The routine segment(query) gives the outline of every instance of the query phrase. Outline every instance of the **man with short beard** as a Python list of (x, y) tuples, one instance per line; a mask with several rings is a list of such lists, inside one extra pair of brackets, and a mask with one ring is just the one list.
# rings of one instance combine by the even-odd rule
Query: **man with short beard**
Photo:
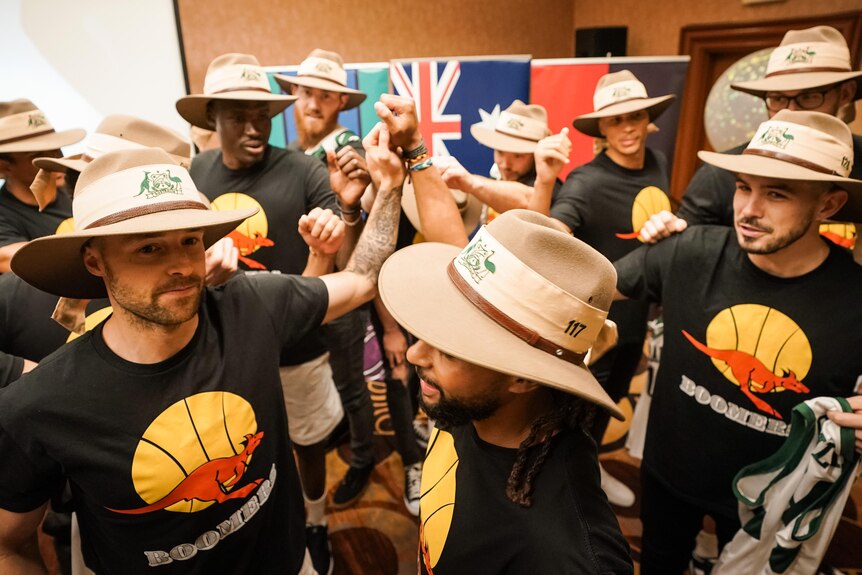
[(644, 246), (615, 263), (620, 296), (659, 302), (664, 309), (664, 347), (654, 389), (641, 473), (643, 539), (641, 555), (641, 574), (677, 575), (684, 571), (705, 515), (713, 517), (720, 546), (724, 546), (740, 527), (731, 480), (742, 468), (775, 453), (787, 435), (791, 411), (798, 403), (817, 396), (851, 396), (862, 372), (862, 330), (862, 300), (856, 287), (862, 279), (862, 268), (854, 263), (849, 253), (819, 236), (819, 225), (826, 219), (857, 221), (862, 215), (862, 181), (849, 178), (853, 161), (853, 141), (849, 128), (835, 117), (820, 113), (782, 110), (761, 125), (742, 154), (698, 153), (701, 160), (735, 175), (734, 228), (697, 225), (652, 246)]
[[(350, 194), (348, 188), (367, 181), (367, 172), (362, 145), (358, 135), (338, 123), (340, 112), (358, 107), (366, 98), (366, 93), (347, 87), (347, 76), (341, 55), (315, 48), (300, 65), (296, 76), (276, 75), (275, 79), (282, 88), (296, 98), (293, 109), (299, 139), (287, 145), (288, 150), (300, 152), (317, 159), (329, 168), (331, 188), (338, 198), (341, 213), (351, 225), (361, 225), (359, 197)], [(356, 310), (325, 326), (323, 332), (333, 378), (346, 414), (350, 435), (350, 455), (348, 471), (332, 495), (332, 506), (337, 509), (347, 507), (359, 499), (368, 485), (374, 467), (373, 440), (374, 417), (371, 399), (364, 376), (363, 367), (366, 313)], [(344, 174), (348, 169), (357, 179), (351, 182)]]

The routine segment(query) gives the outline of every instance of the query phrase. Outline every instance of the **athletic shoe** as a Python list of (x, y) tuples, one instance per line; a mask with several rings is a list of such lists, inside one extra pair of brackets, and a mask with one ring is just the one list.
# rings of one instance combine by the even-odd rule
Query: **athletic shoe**
[(328, 534), (328, 527), (325, 525), (306, 525), (306, 534), (307, 548), (314, 568), (319, 575), (331, 575), (333, 571), (334, 563), (331, 558), (331, 546)]
[(616, 506), (625, 508), (630, 507), (635, 503), (635, 495), (633, 491), (622, 482), (609, 474), (600, 463), (601, 481), (601, 486), (607, 497), (610, 503)]
[(332, 503), (332, 507), (338, 509), (344, 508), (351, 505), (362, 496), (369, 483), (370, 478), (375, 466), (373, 463), (365, 467), (361, 468), (350, 466), (347, 472), (333, 495)]
[(403, 500), (409, 513), (414, 516), (418, 516), (420, 511), (421, 479), (423, 463), (418, 462), (411, 465), (405, 469), (405, 483)]

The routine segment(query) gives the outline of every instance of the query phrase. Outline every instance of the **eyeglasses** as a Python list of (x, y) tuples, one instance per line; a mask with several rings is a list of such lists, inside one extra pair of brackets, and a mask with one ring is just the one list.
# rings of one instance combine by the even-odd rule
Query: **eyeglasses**
[(813, 91), (803, 92), (792, 97), (784, 95), (780, 93), (767, 93), (764, 99), (767, 108), (771, 111), (776, 112), (788, 108), (791, 101), (796, 103), (797, 108), (804, 110), (812, 110), (821, 106), (825, 99), (825, 95), (838, 86), (832, 85), (820, 91)]

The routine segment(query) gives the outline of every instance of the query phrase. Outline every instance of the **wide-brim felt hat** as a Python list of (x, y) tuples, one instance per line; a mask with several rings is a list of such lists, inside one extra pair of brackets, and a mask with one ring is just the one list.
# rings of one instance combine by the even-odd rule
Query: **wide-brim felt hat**
[[(850, 80), (862, 78), (862, 71), (852, 71), (850, 52), (845, 39), (839, 31), (829, 26), (817, 26), (803, 30), (791, 30), (786, 33), (780, 45), (771, 53), (764, 78), (757, 80), (730, 84), (732, 88), (758, 97), (764, 97), (769, 92), (784, 92), (805, 90), (837, 84)], [(854, 100), (862, 98), (862, 81), (858, 80)]]
[(606, 74), (599, 79), (594, 94), (594, 112), (578, 116), (573, 122), (573, 126), (582, 133), (597, 138), (603, 137), (599, 129), (599, 119), (623, 115), (642, 110), (646, 110), (649, 116), (649, 121), (654, 122), (673, 102), (675, 98), (673, 94), (649, 98), (645, 86), (628, 69), (622, 71)]
[(351, 109), (361, 104), (367, 97), (365, 92), (347, 87), (347, 76), (341, 56), (337, 53), (319, 49), (314, 49), (300, 65), (296, 76), (277, 74), (273, 77), (284, 91), (290, 93), (292, 86), (300, 86), (319, 89), (348, 95), (347, 102), (343, 110)]
[(535, 150), (539, 141), (550, 134), (547, 118), (547, 111), (540, 105), (528, 105), (519, 100), (515, 100), (509, 107), (501, 112), (498, 105), (490, 114), (480, 111), (483, 116), (483, 121), (472, 125), (470, 129), (472, 135), (480, 144), (495, 150), (503, 152), (532, 154)]
[[(464, 229), (468, 236), (477, 229), (481, 219), (483, 204), (474, 196), (459, 190), (450, 188), (449, 191), (453, 198), (459, 211)], [(422, 234), (422, 228), (415, 196), (415, 189), (412, 180), (408, 178), (403, 185), (401, 206), (405, 215), (416, 230)]]
[(421, 340), (451, 356), (488, 369), (526, 379), (584, 398), (606, 409), (620, 420), (623, 414), (585, 366), (582, 359), (604, 327), (616, 284), (616, 274), (611, 263), (594, 249), (554, 227), (547, 217), (529, 210), (509, 210), (482, 228), (464, 250), (452, 245), (430, 242), (411, 245), (394, 253), (384, 264), (379, 277), (379, 290), (383, 301), (397, 322)]
[(740, 155), (698, 151), (698, 157), (705, 162), (733, 173), (788, 180), (820, 182), (830, 182), (848, 192), (848, 201), (831, 219), (837, 221), (862, 222), (862, 181), (849, 177), (853, 164), (853, 140), (849, 127), (842, 121), (830, 115), (816, 112), (781, 110), (769, 120), (762, 123), (744, 151)]
[(56, 131), (43, 112), (27, 99), (21, 99), (8, 102), (0, 102), (0, 153), (38, 152), (55, 150), (78, 142), (83, 139), (86, 133), (84, 129), (73, 129), (62, 131)]
[(53, 172), (81, 171), (93, 160), (108, 152), (131, 149), (142, 149), (152, 147), (162, 149), (169, 154), (174, 162), (187, 167), (191, 160), (191, 146), (187, 140), (173, 130), (133, 116), (115, 114), (106, 116), (91, 135), (87, 138), (85, 152), (60, 158), (39, 157), (33, 160), (33, 164), (40, 169)]
[(74, 232), (43, 237), (27, 243), (16, 252), (11, 263), (12, 270), (23, 279), (38, 289), (66, 298), (91, 299), (107, 297), (103, 279), (90, 274), (82, 261), (82, 247), (93, 238), (132, 234), (142, 234), (202, 228), (204, 245), (208, 247), (230, 232), (240, 223), (257, 212), (257, 208), (223, 211), (213, 211), (205, 204), (186, 169), (174, 163), (169, 155), (160, 148), (110, 152), (94, 160), (84, 168), (77, 183), (73, 200)]
[(180, 98), (176, 103), (176, 108), (179, 114), (192, 125), (210, 130), (215, 129), (213, 122), (207, 117), (207, 105), (213, 100), (236, 101), (267, 102), (269, 109), (269, 116), (273, 117), (280, 113), (297, 99), (292, 95), (272, 94), (266, 73), (253, 55), (230, 53), (218, 57), (212, 61), (208, 68), (202, 94), (193, 94)]

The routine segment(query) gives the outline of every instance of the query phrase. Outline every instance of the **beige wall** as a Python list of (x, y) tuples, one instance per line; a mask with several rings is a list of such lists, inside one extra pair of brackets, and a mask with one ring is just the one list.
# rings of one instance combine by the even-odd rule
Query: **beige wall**
[(254, 53), (263, 65), (297, 64), (314, 48), (323, 48), (340, 52), (347, 62), (369, 62), (411, 57), (504, 54), (530, 54), (538, 58), (573, 56), (574, 0), (436, 0), (432, 2), (369, 3), (328, 0), (301, 1), (292, 0), (179, 0), (179, 12), (192, 92), (200, 90), (208, 63), (216, 56), (229, 52)]
[(648, 2), (644, 0), (615, 0), (611, 2), (601, 2), (594, 0), (574, 0), (574, 28), (628, 25), (628, 56), (664, 55), (678, 55), (680, 31), (682, 27), (695, 24), (706, 24), (776, 20), (858, 10), (862, 9), (862, 0), (787, 0), (766, 4), (744, 5), (741, 0), (662, 0), (658, 2)]

